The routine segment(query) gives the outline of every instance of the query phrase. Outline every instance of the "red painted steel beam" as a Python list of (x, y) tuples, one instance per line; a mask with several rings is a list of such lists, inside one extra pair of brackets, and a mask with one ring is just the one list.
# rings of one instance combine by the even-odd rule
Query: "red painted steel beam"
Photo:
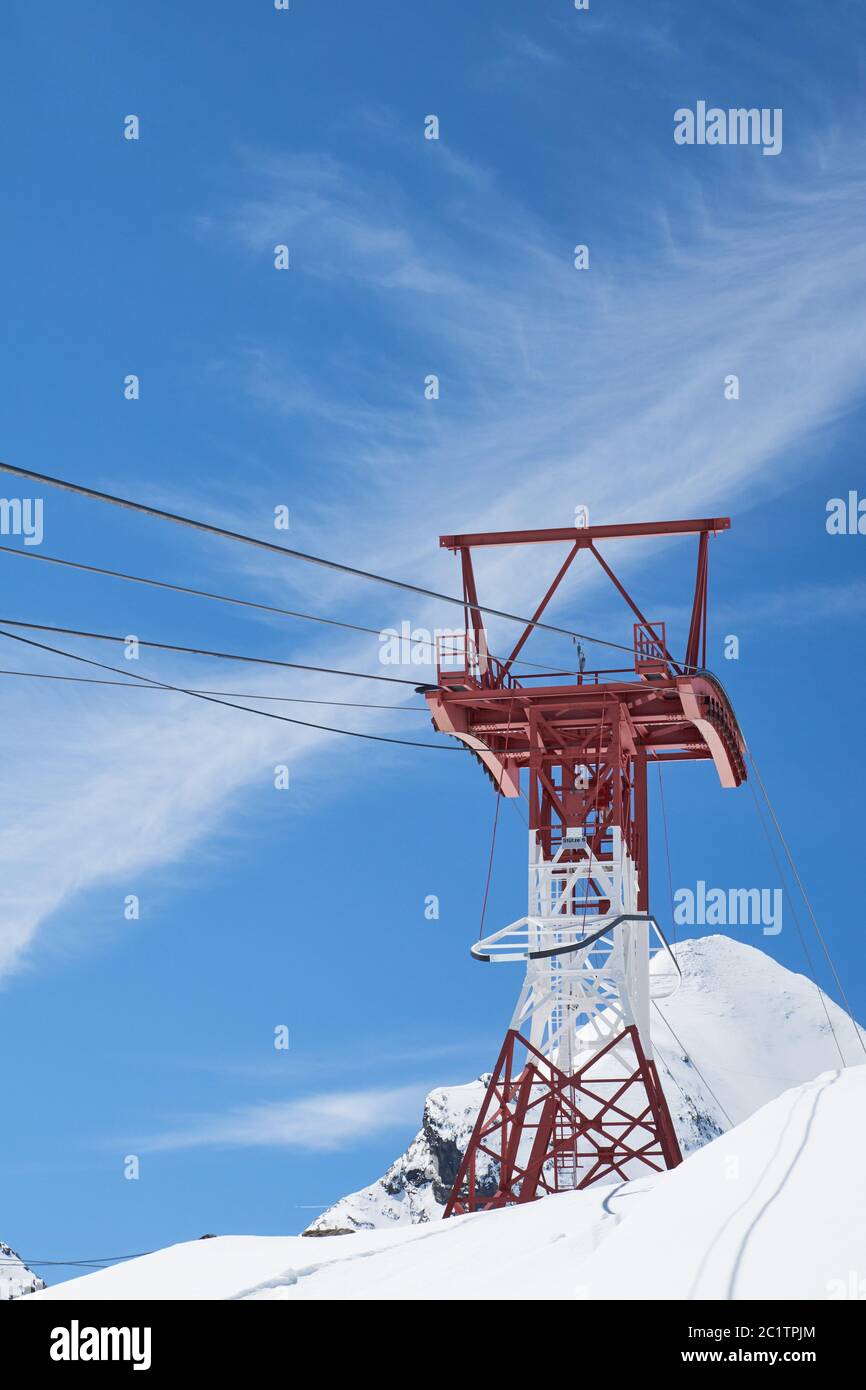
[(643, 523), (627, 523), (580, 528), (572, 527), (462, 534), (440, 537), (440, 547), (452, 550), (475, 547), (546, 543), (566, 540), (580, 546), (589, 546), (593, 540), (718, 532), (728, 530), (731, 524), (729, 517)]
[(590, 543), (589, 549), (618, 591), (625, 600), (637, 618), (642, 627), (652, 635), (662, 648), (665, 658), (669, 665), (679, 672), (679, 667), (673, 660), (667, 649), (662, 643), (654, 629), (644, 616), (641, 611), (600, 553), (596, 548), (594, 544)]
[(504, 664), (501, 675), (503, 680), (508, 673), (519, 654), (544, 612), (549, 602), (568, 570), (580, 547), (575, 543), (536, 609), (530, 621), (519, 638), (510, 655)]
[(693, 606), (684, 664), (687, 669), (694, 669), (697, 665), (702, 642), (703, 643), (702, 664), (706, 665), (706, 623), (708, 568), (708, 536), (705, 532), (700, 538)]

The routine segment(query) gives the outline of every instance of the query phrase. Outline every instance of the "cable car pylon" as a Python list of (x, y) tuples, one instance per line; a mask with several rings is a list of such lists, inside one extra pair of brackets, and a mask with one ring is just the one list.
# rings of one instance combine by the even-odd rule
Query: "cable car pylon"
[[(474, 944), (471, 955), (483, 962), (519, 961), (524, 967), (523, 987), (445, 1209), (445, 1216), (531, 1201), (547, 1194), (674, 1168), (682, 1157), (653, 1056), (649, 1024), (650, 1000), (673, 991), (679, 967), (649, 906), (647, 764), (712, 759), (723, 787), (736, 787), (746, 780), (745, 745), (727, 694), (706, 666), (709, 537), (730, 528), (728, 517), (697, 520), (442, 536), (439, 544), (461, 556), (466, 633), (437, 654), (438, 687), (424, 691), (435, 727), (471, 747), (500, 795), (518, 798), (524, 781), (529, 807), (528, 902), (526, 915)], [(515, 677), (512, 666), (580, 552), (595, 560), (632, 611), (634, 659), (629, 667), (587, 671), (582, 652), (573, 676), (557, 671)], [(697, 536), (697, 567), (685, 657), (678, 663), (669, 652), (664, 622), (648, 621), (598, 548), (598, 542), (675, 535)], [(489, 654), (473, 566), (473, 550), (491, 546), (536, 546), (567, 542), (569, 550), (513, 649), (504, 661)], [(650, 971), (651, 957), (662, 952), (668, 966)]]

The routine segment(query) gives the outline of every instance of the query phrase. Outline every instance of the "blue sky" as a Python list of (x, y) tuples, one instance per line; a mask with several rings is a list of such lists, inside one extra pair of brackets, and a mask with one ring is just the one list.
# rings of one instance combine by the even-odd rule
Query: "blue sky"
[[(827, 536), (826, 501), (866, 485), (863, 469), (866, 289), (862, 6), (836, 1), (724, 5), (597, 0), (583, 13), (569, 3), (293, 0), (288, 14), (257, 3), (92, 3), (4, 6), (0, 22), (6, 66), (0, 97), (4, 199), (3, 458), (270, 538), (274, 506), (290, 507), (290, 545), (457, 593), (456, 562), (437, 548), (442, 531), (568, 524), (581, 503), (598, 522), (730, 513), (734, 526), (711, 547), (711, 661), (727, 684), (861, 1019), (866, 1013), (857, 912), (863, 763), (857, 724), (866, 595), (864, 538)], [(131, 1253), (210, 1231), (296, 1232), (321, 1206), (379, 1175), (416, 1129), (425, 1090), (473, 1077), (493, 1062), (518, 986), (516, 975), (472, 965), (495, 804), (471, 759), (322, 735), (173, 696), (3, 677), (0, 980), (5, 1063), (0, 1080), (0, 1236), (33, 1260)], [(446, 626), (443, 608), (46, 490), (44, 552), (370, 625)], [(0, 556), (2, 616), (382, 673), (375, 640)], [(723, 793), (707, 766), (665, 772), (674, 884), (777, 885), (749, 789)], [(169, 682), (312, 699), (395, 701), (397, 688), (152, 653), (136, 669)], [(674, 110), (697, 103), (783, 109), (783, 152), (674, 145)], [(618, 562), (648, 612), (682, 631), (692, 548), (639, 543)], [(504, 924), (523, 910), (525, 827), (503, 807), (487, 923)], [(628, 641), (629, 616), (579, 572), (554, 613), (566, 625)], [(540, 572), (499, 551), (480, 568), (483, 593), (495, 605), (525, 612), (539, 596)], [(356, 729), (424, 739), (428, 721), (416, 712), (277, 706)], [(802, 946), (789, 918), (780, 936), (735, 933), (803, 970)], [(3, 642), (2, 667), (82, 674), (71, 664)], [(656, 832), (651, 895), (661, 921), (669, 911), (663, 843)], [(538, 636), (527, 655), (561, 662), (563, 647)], [(95, 659), (123, 661), (104, 644), (66, 642)], [(291, 270), (273, 269), (275, 244), (290, 245)], [(273, 767), (291, 766), (290, 791), (273, 789)], [(141, 400), (123, 399), (126, 374), (141, 376)], [(573, 270), (575, 244), (590, 246), (590, 270)], [(127, 114), (141, 117), (140, 140), (122, 138)], [(440, 895), (440, 921), (424, 920), (426, 895)], [(128, 1153), (141, 1156), (140, 1180), (122, 1177)], [(723, 399), (726, 374), (740, 376), (740, 400)], [(127, 894), (141, 897), (140, 921), (123, 918)], [(429, 113), (441, 119), (440, 141), (422, 138)], [(739, 661), (722, 657), (728, 633), (740, 636)], [(288, 1053), (271, 1045), (278, 1024), (290, 1028)], [(423, 398), (429, 373), (441, 377), (440, 400)], [(30, 495), (7, 478), (4, 496)]]

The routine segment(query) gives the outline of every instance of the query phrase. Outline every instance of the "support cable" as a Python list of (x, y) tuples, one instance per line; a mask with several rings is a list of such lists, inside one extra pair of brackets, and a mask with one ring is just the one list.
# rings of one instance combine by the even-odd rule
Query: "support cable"
[[(794, 920), (796, 930), (807, 965), (810, 978), (818, 995), (843, 1068), (847, 1065), (829, 1009), (827, 997), (817, 980), (817, 974), (799, 918), (798, 914), (783, 873), (769, 829), (765, 821), (754, 785), (749, 778), (750, 787), (757, 815), (781, 883), (783, 892)], [(848, 1006), (848, 1014), (861, 1045), (866, 1052), (862, 1037)], [(760, 785), (756, 766), (747, 748), (747, 752)], [(840, 988), (843, 998), (845, 998), (844, 991)]]
[(159, 1252), (149, 1251), (115, 1257), (104, 1257), (91, 1259), (59, 1260), (40, 1260), (21, 1257), (15, 1259), (0, 1257), (0, 1265), (9, 1265), (15, 1267), (23, 1265), (29, 1269), (33, 1267), (77, 1267), (96, 1270), (121, 1262), (142, 1258), (147, 1255)]
[(508, 721), (502, 758), (502, 767), (496, 792), (496, 802), (486, 880), (480, 917), (479, 939), (483, 935), (483, 931), (491, 880), (498, 824), (500, 805), (502, 798), (502, 785), (505, 774), (505, 762), (511, 730), (514, 703), (513, 699), (509, 704)]
[[(687, 1062), (692, 1066), (705, 1087), (732, 1128), (734, 1127), (734, 1121), (712, 1088), (695, 1061), (693, 1056), (688, 1052), (669, 1021), (660, 1009), (657, 1000), (652, 1001), (657, 1012), (671, 1033)], [(666, 1063), (666, 1068), (671, 1078), (678, 1086), (685, 1099), (690, 1099)]]
[[(466, 600), (393, 578), (257, 538), (101, 491), (63, 479), (25, 469), (0, 461), (0, 471), (58, 488), (80, 496), (167, 521), (211, 535), (235, 541), (347, 575), (375, 582), (466, 609)], [(477, 611), (526, 626), (634, 654), (632, 647), (570, 630), (476, 603)]]
[(775, 827), (794, 878), (800, 891), (816, 935), (857, 1037), (864, 1054), (866, 1054), (866, 1043), (854, 1018), (848, 997), (825, 938), (818, 923), (814, 910), (773, 806), (750, 749), (746, 745), (746, 751)]
[(157, 680), (134, 672), (125, 672), (121, 669), (95, 660), (12, 633), (0, 627), (0, 636), (60, 656), (120, 675), (128, 675), (137, 680), (212, 703), (281, 722), (365, 740), (410, 747), (430, 748), (439, 751), (466, 753), (467, 749), (464, 745), (435, 744), (361, 732), (299, 719), (243, 705)]
[[(83, 563), (35, 551), (28, 551), (12, 546), (0, 545), (0, 553), (43, 562), (79, 571), (224, 603), (291, 618), (324, 625), (380, 638), (391, 630), (379, 629), (281, 607), (152, 578)], [(395, 634), (397, 641), (436, 652), (436, 643), (425, 639)], [(534, 662), (523, 659), (514, 663), (543, 670), (550, 675), (565, 675), (565, 671), (548, 671), (549, 663)]]
[[(417, 690), (417, 679), (404, 678), (324, 667), (305, 663), (288, 662), (277, 659), (246, 655), (135, 638), (139, 646), (153, 649), (214, 658), (224, 660), (289, 669), (411, 686)], [(0, 622), (8, 626), (108, 642), (124, 644), (130, 639), (122, 636), (50, 625), (32, 623), (0, 617)]]
[[(188, 693), (273, 702), (361, 709), (378, 709), (401, 713), (430, 714), (427, 706), (363, 702), (326, 700), (265, 694), (254, 692), (243, 692), (190, 688)], [(21, 677), (120, 688), (131, 690), (170, 690), (170, 687), (129, 684), (129, 680), (110, 680), (13, 669), (0, 669), (0, 676)]]
[(674, 895), (669, 835), (662, 775), (662, 762), (656, 761), (658, 776), (659, 790), (662, 815), (669, 890), (671, 917), (671, 932), (673, 943), (677, 944), (676, 924), (674, 912)]

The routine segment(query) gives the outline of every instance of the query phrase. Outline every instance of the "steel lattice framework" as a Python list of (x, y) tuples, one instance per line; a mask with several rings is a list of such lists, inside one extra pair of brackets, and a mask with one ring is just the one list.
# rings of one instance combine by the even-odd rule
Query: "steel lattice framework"
[[(647, 764), (710, 758), (725, 788), (745, 781), (744, 744), (726, 692), (705, 666), (709, 537), (730, 527), (727, 517), (688, 521), (447, 536), (439, 543), (461, 556), (466, 637), (439, 652), (437, 687), (425, 691), (435, 726), (471, 747), (500, 795), (520, 797), (522, 779), (529, 806), (528, 902), (526, 915), (477, 942), (471, 952), (479, 961), (520, 961), (526, 970), (517, 1005), (444, 1215), (529, 1201), (549, 1193), (671, 1167), (681, 1161), (678, 1143), (653, 1059), (649, 1025), (650, 1000), (672, 992), (678, 985), (677, 963), (648, 905)], [(634, 621), (633, 662), (628, 668), (552, 672), (517, 678), (513, 665), (580, 551), (594, 559), (631, 609)], [(676, 662), (668, 649), (665, 624), (648, 621), (597, 547), (600, 541), (686, 534), (698, 538), (697, 570), (684, 660)], [(472, 551), (485, 546), (534, 546), (567, 541), (569, 551), (507, 659), (490, 657), (476, 588)], [(650, 973), (652, 956), (663, 957)]]

